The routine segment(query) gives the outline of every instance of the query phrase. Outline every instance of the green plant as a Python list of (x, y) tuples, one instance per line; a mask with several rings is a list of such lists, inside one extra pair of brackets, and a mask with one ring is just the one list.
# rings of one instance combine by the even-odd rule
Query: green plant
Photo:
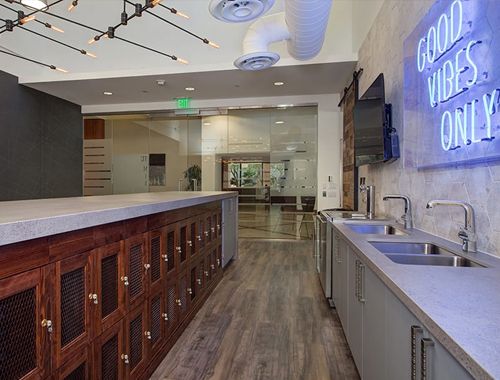
[(188, 182), (187, 186), (186, 187), (186, 191), (194, 191), (194, 186), (193, 179), (197, 179), (197, 185), (198, 189), (201, 189), (202, 171), (202, 170), (199, 165), (194, 165), (190, 167), (185, 171), (184, 172), (184, 178), (186, 178)]

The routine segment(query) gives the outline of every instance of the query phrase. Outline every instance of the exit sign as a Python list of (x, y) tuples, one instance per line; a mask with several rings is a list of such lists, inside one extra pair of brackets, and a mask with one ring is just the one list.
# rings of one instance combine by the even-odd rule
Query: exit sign
[(177, 108), (182, 109), (187, 109), (191, 108), (191, 98), (177, 98)]

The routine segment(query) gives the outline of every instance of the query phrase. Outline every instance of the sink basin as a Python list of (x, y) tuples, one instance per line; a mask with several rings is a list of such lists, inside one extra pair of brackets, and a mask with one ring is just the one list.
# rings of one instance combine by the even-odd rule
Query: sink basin
[(407, 235), (406, 233), (390, 225), (386, 225), (364, 224), (347, 224), (348, 227), (355, 232), (361, 234), (389, 235)]
[(386, 254), (387, 257), (394, 262), (399, 264), (414, 265), (440, 266), (457, 267), (471, 267), (484, 268), (484, 266), (468, 259), (460, 256), (436, 255), (431, 256), (427, 255), (423, 255), (393, 254)]
[(417, 243), (395, 242), (371, 242), (370, 244), (376, 248), (376, 249), (385, 254), (406, 254), (429, 255), (445, 255), (454, 256), (453, 252), (446, 249), (433, 244), (427, 243)]

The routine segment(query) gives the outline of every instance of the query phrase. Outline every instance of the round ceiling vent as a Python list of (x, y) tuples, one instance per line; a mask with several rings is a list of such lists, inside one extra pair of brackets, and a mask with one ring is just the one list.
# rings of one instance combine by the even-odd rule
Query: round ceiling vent
[(271, 52), (258, 52), (244, 55), (237, 59), (234, 63), (235, 66), (241, 70), (246, 71), (257, 71), (269, 68), (278, 62), (280, 58), (278, 54)]
[(216, 18), (222, 21), (235, 23), (240, 22), (246, 22), (257, 18), (269, 10), (274, 4), (275, 0), (211, 0), (209, 7), (210, 13)]

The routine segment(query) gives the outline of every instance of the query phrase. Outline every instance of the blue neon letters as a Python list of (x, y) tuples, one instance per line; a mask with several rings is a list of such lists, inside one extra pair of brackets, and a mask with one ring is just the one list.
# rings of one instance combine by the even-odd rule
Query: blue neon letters
[[(425, 78), (429, 104), (433, 112), (440, 112), (440, 137), (441, 148), (445, 151), (450, 151), (483, 141), (492, 141), (492, 116), (496, 114), (496, 108), (500, 100), (500, 89), (485, 89), (483, 95), (473, 98), (466, 96), (472, 88), (481, 84), (479, 63), (476, 59), (481, 56), (477, 51), (482, 41), (470, 38), (464, 27), (464, 8), (461, 0), (455, 0), (446, 12), (441, 14), (433, 25), (429, 27), (424, 37), (420, 38), (417, 44), (417, 69)], [(450, 109), (447, 104), (450, 100), (456, 98), (461, 106)], [(459, 102), (463, 97), (463, 103)]]

